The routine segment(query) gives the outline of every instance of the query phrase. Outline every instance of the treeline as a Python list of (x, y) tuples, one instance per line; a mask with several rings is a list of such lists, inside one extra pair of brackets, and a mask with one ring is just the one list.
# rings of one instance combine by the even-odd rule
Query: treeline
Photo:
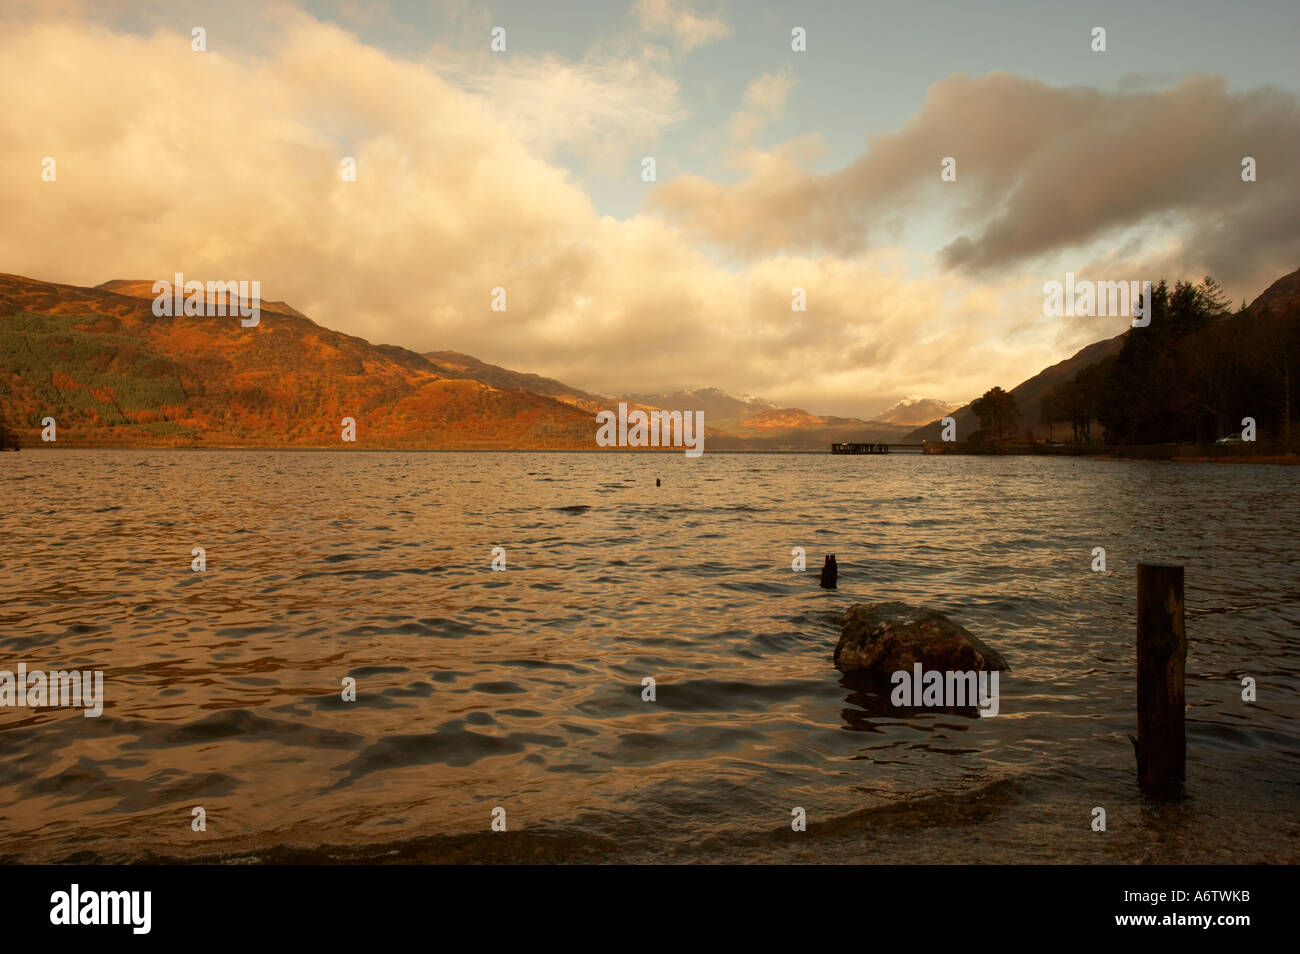
[[(1041, 423), (1065, 422), (1071, 425), (1074, 441), (1088, 443), (1096, 436), (1111, 444), (1210, 443), (1221, 437), (1241, 432), (1244, 417), (1255, 420), (1258, 438), (1289, 441), (1298, 410), (1294, 391), (1300, 372), (1300, 312), (1266, 302), (1232, 313), (1220, 286), (1210, 277), (1197, 284), (1180, 281), (1171, 288), (1163, 281), (1151, 289), (1151, 325), (1128, 331), (1120, 353), (1081, 370), (1074, 378), (1056, 385), (1044, 396), (1039, 415)], [(1093, 424), (1099, 424), (1104, 434), (1094, 435)]]

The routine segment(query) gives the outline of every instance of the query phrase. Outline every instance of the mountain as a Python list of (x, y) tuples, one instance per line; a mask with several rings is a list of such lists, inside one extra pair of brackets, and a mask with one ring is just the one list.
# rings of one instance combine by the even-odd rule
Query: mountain
[[(1216, 434), (1232, 432), (1244, 414), (1258, 418), (1262, 432), (1286, 437), (1296, 404), (1291, 382), (1300, 378), (1294, 371), (1300, 344), (1300, 272), (1300, 268), (1275, 281), (1238, 314), (1217, 306), (1205, 312), (1207, 324), (1187, 332), (1168, 357), (1180, 371), (1160, 370), (1139, 363), (1136, 373), (1144, 380), (1154, 374), (1175, 374), (1172, 379), (1146, 383), (1157, 387), (1156, 395), (1147, 398), (1170, 410), (1170, 420), (1161, 420), (1154, 432), (1188, 440), (1212, 440)], [(1040, 409), (1047, 392), (1059, 383), (1073, 379), (1079, 371), (1123, 352), (1132, 330), (1085, 347), (1071, 357), (1045, 369), (1010, 390), (1021, 413), (1021, 429), (1041, 432)], [(957, 440), (965, 440), (979, 427), (969, 404), (950, 413), (955, 418)], [(942, 423), (937, 419), (905, 436), (904, 442), (941, 440)], [(1122, 389), (1112, 402), (1142, 405), (1143, 399)], [(1186, 285), (1186, 294), (1204, 294), (1206, 287)]]
[(529, 373), (518, 372), (488, 363), (456, 351), (424, 352), (425, 357), (445, 376), (476, 380), (496, 388), (525, 390), (535, 394), (550, 397), (594, 414), (598, 410), (609, 408), (616, 403), (605, 397), (580, 390), (556, 380)]
[[(1072, 379), (1079, 371), (1105, 359), (1120, 354), (1131, 331), (1126, 331), (1114, 337), (1091, 344), (1067, 359), (1049, 367), (1011, 389), (1021, 414), (1022, 429), (1040, 431), (1039, 416), (1042, 401), (1047, 392), (1058, 383)], [(1218, 334), (1241, 339), (1251, 334), (1251, 328), (1236, 328), (1234, 322), (1245, 321), (1255, 326), (1269, 319), (1300, 314), (1300, 268), (1274, 282), (1237, 316), (1227, 314), (1218, 319)], [(955, 418), (957, 439), (964, 440), (978, 428), (978, 422), (969, 404), (949, 413)], [(934, 420), (906, 436), (903, 441), (940, 441), (942, 428), (941, 420)], [(1232, 345), (1207, 341), (1204, 347), (1232, 353)], [(1224, 330), (1233, 325), (1233, 331)]]
[(781, 450), (826, 450), (831, 442), (846, 440), (874, 442), (896, 439), (909, 428), (847, 418), (819, 417), (799, 408), (776, 408), (772, 402), (753, 397), (736, 397), (716, 388), (685, 389), (655, 394), (628, 393), (619, 397), (607, 397), (584, 391), (553, 379), (500, 367), (455, 351), (425, 352), (425, 356), (443, 372), (478, 380), (495, 386), (521, 388), (546, 395), (591, 412), (616, 408), (619, 402), (626, 402), (629, 409), (704, 411), (706, 446), (716, 449)]
[(414, 352), (327, 330), (281, 302), (261, 302), (260, 324), (244, 329), (236, 317), (181, 316), (159, 318), (152, 313), (152, 281), (113, 281), (92, 289), (0, 274), (0, 416), (29, 443), (37, 441), (43, 417), (56, 418), (59, 441), (71, 444), (132, 445), (339, 447), (343, 417), (355, 419), (358, 447), (501, 448), (576, 448), (593, 446), (594, 424), (591, 414), (568, 403), (524, 390), (493, 387), (451, 372)]
[(631, 394), (617, 399), (666, 409), (703, 410), (706, 421), (742, 418), (774, 408), (773, 402), (751, 397), (734, 397), (718, 388), (703, 388), (679, 390), (661, 394)]
[[(151, 301), (157, 296), (153, 290), (154, 282), (149, 280), (109, 280), (94, 287), (98, 289), (136, 298), (145, 298)], [(282, 301), (259, 301), (259, 307), (264, 310), (271, 310), (301, 318), (307, 317)]]
[(716, 394), (727, 400), (735, 400), (715, 389), (705, 389), (701, 392), (680, 392), (676, 394), (648, 396), (631, 395), (619, 398), (612, 398), (581, 390), (554, 379), (501, 367), (455, 351), (425, 352), (426, 357), (442, 372), (479, 381), (495, 387), (518, 388), (550, 397), (583, 410), (594, 416), (598, 410), (616, 411), (620, 402), (626, 403), (629, 411), (638, 410), (647, 412), (659, 409), (705, 411), (705, 446), (717, 450), (753, 450), (754, 446), (713, 425), (709, 407), (717, 405), (697, 403), (655, 403), (659, 400), (670, 402), (675, 398), (694, 393)]
[(961, 406), (960, 405), (935, 399), (907, 397), (877, 414), (874, 419), (881, 422), (915, 427), (944, 416)]
[(1258, 315), (1268, 312), (1276, 314), (1300, 314), (1300, 268), (1274, 282), (1245, 309), (1247, 315)]
[[(609, 398), (543, 376), (510, 370), (455, 351), (416, 352), (328, 330), (283, 302), (260, 301), (261, 322), (244, 329), (236, 317), (154, 317), (152, 281), (114, 280), (90, 289), (0, 274), (0, 418), (27, 443), (38, 441), (43, 417), (57, 420), (60, 441), (71, 444), (134, 445), (337, 447), (344, 416), (357, 420), (358, 447), (571, 449), (594, 447), (594, 413), (626, 401), (632, 409), (704, 410), (708, 449), (823, 450), (836, 441), (912, 443), (939, 439), (942, 416), (955, 416), (960, 440), (978, 427), (969, 405), (958, 407), (934, 399), (905, 398), (871, 421), (822, 415), (708, 388)], [(1036, 428), (1042, 399), (1051, 387), (1123, 349), (1128, 332), (1089, 346), (1012, 388), (1025, 425)], [(1240, 316), (1252, 321), (1300, 310), (1299, 270), (1274, 282)], [(936, 419), (918, 429), (912, 421), (933, 414)]]
[[(1088, 345), (1069, 358), (1047, 368), (1011, 389), (1021, 414), (1022, 429), (1026, 427), (1038, 430), (1039, 411), (1043, 397), (1057, 383), (1073, 378), (1080, 370), (1119, 352), (1127, 335), (1127, 331), (1115, 337)], [(978, 428), (979, 423), (969, 403), (949, 413), (956, 420), (956, 436), (959, 441), (967, 438)], [(941, 441), (942, 420), (935, 420), (906, 435), (901, 442)]]
[[(260, 324), (244, 329), (236, 317), (154, 317), (152, 280), (113, 280), (89, 289), (0, 273), (0, 417), (29, 444), (39, 440), (42, 418), (53, 416), (64, 444), (136, 446), (341, 446), (342, 418), (354, 418), (360, 447), (471, 449), (594, 449), (596, 409), (616, 409), (618, 402), (538, 375), (509, 370), (452, 350), (420, 354), (394, 345), (380, 345), (326, 329), (283, 302), (259, 301)], [(705, 447), (716, 450), (754, 449), (752, 445), (712, 425), (706, 408)], [(657, 405), (631, 400), (629, 409), (653, 410)]]
[(754, 397), (736, 397), (716, 388), (699, 388), (656, 394), (631, 394), (621, 400), (638, 401), (660, 407), (704, 410), (706, 422), (752, 449), (775, 450), (827, 450), (831, 443), (840, 441), (881, 442), (897, 441), (912, 427), (887, 422), (815, 415), (801, 408), (780, 408), (770, 401)]
[(827, 450), (830, 443), (842, 441), (869, 442), (897, 442), (910, 430), (907, 426), (865, 421), (859, 419), (813, 415), (800, 408), (770, 408), (740, 418), (726, 418), (716, 421), (718, 427), (756, 448), (772, 450)]

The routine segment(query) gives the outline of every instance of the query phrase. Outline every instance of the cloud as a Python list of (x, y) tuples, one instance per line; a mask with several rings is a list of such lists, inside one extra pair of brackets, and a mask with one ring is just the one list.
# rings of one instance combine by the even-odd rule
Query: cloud
[(781, 119), (789, 91), (794, 87), (796, 81), (791, 71), (787, 68), (775, 73), (765, 73), (750, 82), (745, 90), (742, 109), (733, 114), (729, 122), (729, 128), (736, 145), (743, 148), (751, 145), (756, 141), (770, 119)]
[(731, 29), (717, 14), (705, 15), (694, 12), (693, 5), (683, 0), (637, 0), (631, 11), (645, 31), (652, 34), (666, 34), (671, 36), (680, 50), (684, 52), (721, 40), (731, 35)]
[(487, 109), (509, 126), (514, 136), (537, 155), (549, 158), (564, 150), (582, 157), (585, 163), (611, 170), (656, 141), (664, 131), (688, 118), (674, 77), (649, 57), (594, 52), (581, 62), (571, 62), (552, 55), (503, 57), (482, 53), (440, 51), (427, 62), (440, 75), (484, 100)]
[(788, 94), (796, 82), (791, 71), (788, 67), (776, 73), (765, 73), (749, 83), (744, 94), (744, 105), (777, 118), (781, 116)]
[[(977, 78), (958, 73), (932, 85), (921, 111), (897, 133), (868, 136), (868, 149), (847, 167), (825, 174), (811, 172), (779, 148), (751, 161), (747, 178), (733, 185), (685, 175), (659, 185), (649, 206), (682, 226), (697, 239), (720, 243), (745, 256), (795, 251), (853, 255), (868, 247), (872, 222), (898, 209), (947, 209), (951, 227), (961, 232), (940, 251), (944, 266), (978, 274), (1019, 265), (1045, 255), (1083, 247), (1139, 224), (1175, 227), (1204, 266), (1230, 279), (1265, 255), (1270, 265), (1290, 268), (1300, 256), (1300, 233), (1286, 225), (1300, 219), (1300, 105), (1293, 94), (1269, 87), (1231, 93), (1222, 77), (1194, 75), (1165, 90), (1110, 93), (1082, 87), (1056, 87), (1001, 72)], [(1256, 183), (1241, 182), (1242, 157), (1254, 156), (1262, 171)], [(940, 160), (948, 155), (957, 159), (958, 182), (940, 183)]]
[(346, 22), (366, 26), (371, 26), (382, 23), (395, 23), (393, 12), (390, 0), (339, 0), (338, 5), (340, 18)]
[[(489, 94), (475, 93), (441, 75), (437, 60), (410, 61), (368, 46), (349, 33), (300, 13), (282, 11), (254, 51), (191, 52), (188, 32), (165, 27), (143, 36), (70, 20), (15, 24), (0, 36), (0, 221), (0, 270), (81, 285), (119, 278), (189, 277), (260, 281), (266, 298), (286, 300), (326, 327), (418, 350), (452, 349), (610, 394), (705, 384), (835, 414), (862, 415), (911, 392), (964, 401), (996, 383), (1009, 387), (1060, 357), (1055, 327), (1038, 320), (1041, 278), (991, 275), (974, 282), (959, 270), (941, 271), (934, 259), (878, 245), (849, 254), (798, 251), (798, 242), (842, 228), (851, 188), (839, 183), (845, 202), (826, 202), (827, 184), (803, 171), (824, 146), (814, 134), (748, 158), (751, 182), (782, 185), (754, 196), (768, 214), (749, 219), (741, 206), (714, 209), (718, 228), (749, 222), (754, 234), (734, 237), (761, 247), (787, 228), (790, 250), (765, 251), (740, 265), (722, 262), (687, 229), (649, 211), (623, 220), (601, 215), (575, 179), (547, 153), (592, 133), (579, 116), (556, 106), (554, 137), (548, 141), (519, 120), (529, 100), (505, 108)], [(759, 78), (746, 102), (771, 114), (780, 109), (782, 84)], [(338, 172), (343, 156), (357, 159), (358, 182), (344, 182)], [(1281, 162), (1260, 149), (1261, 177), (1280, 174)], [(507, 288), (507, 312), (489, 310), (494, 286)], [(808, 312), (791, 311), (791, 289), (806, 288)], [(40, 181), (44, 156), (57, 159), (57, 182)]]

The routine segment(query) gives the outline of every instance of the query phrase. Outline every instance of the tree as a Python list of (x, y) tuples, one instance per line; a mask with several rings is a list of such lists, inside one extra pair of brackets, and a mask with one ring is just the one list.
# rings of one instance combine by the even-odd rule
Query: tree
[(1219, 285), (1208, 275), (1198, 286), (1182, 280), (1171, 287), (1163, 280), (1153, 288), (1147, 310), (1151, 324), (1127, 331), (1124, 346), (1111, 365), (1101, 386), (1097, 417), (1106, 429), (1108, 441), (1116, 443), (1152, 444), (1195, 440), (1207, 411), (1204, 391), (1195, 389), (1192, 355), (1211, 337), (1230, 311)]
[(972, 403), (971, 407), (980, 422), (980, 427), (994, 442), (1015, 434), (1020, 418), (1020, 413), (1013, 396), (999, 387), (994, 387)]
[(1201, 283), (1196, 288), (1197, 307), (1203, 317), (1211, 319), (1220, 317), (1230, 313), (1230, 303), (1222, 286), (1212, 276), (1206, 275)]
[(11, 448), (17, 449), (19, 446), (19, 442), (17, 433), (10, 430), (7, 425), (4, 416), (0, 412), (0, 453)]
[(1271, 308), (1265, 308), (1252, 317), (1252, 324), (1248, 332), (1251, 338), (1249, 349), (1250, 366), (1255, 371), (1256, 381), (1250, 396), (1251, 407), (1242, 406), (1243, 415), (1257, 408), (1254, 414), (1267, 413), (1277, 423), (1270, 429), (1275, 437), (1290, 445), (1290, 424), (1295, 402), (1292, 396), (1297, 372), (1300, 368), (1300, 322)]
[(1043, 397), (1040, 407), (1040, 423), (1051, 425), (1058, 422), (1069, 422), (1073, 432), (1073, 440), (1076, 444), (1079, 440), (1078, 416), (1076, 411), (1077, 395), (1074, 380), (1060, 381), (1050, 388)]
[(1096, 413), (1111, 443), (1204, 442), (1236, 430), (1245, 416), (1257, 420), (1260, 432), (1288, 441), (1297, 410), (1296, 382), (1300, 380), (1300, 315), (1294, 305), (1274, 302), (1233, 313), (1219, 284), (1209, 275), (1197, 285), (1179, 280), (1171, 289), (1163, 280), (1152, 291), (1151, 324), (1127, 331), (1123, 348), (1110, 362), (1097, 388)]
[(1080, 440), (1084, 443), (1090, 443), (1092, 438), (1092, 424), (1099, 416), (1103, 387), (1114, 357), (1109, 357), (1081, 369), (1072, 381), (1072, 389), (1075, 396), (1075, 410), (1077, 417), (1077, 432), (1076, 441)]

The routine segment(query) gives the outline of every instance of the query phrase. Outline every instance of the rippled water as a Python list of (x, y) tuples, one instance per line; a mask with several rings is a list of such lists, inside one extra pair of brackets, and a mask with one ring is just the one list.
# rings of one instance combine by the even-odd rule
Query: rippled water
[[(68, 709), (0, 708), (0, 859), (15, 861), (188, 859), (530, 861), (1298, 861), (1299, 800), (1300, 469), (1030, 458), (710, 454), (326, 453), (32, 450), (0, 458), (0, 667), (103, 669), (107, 704), (99, 719)], [(893, 710), (844, 682), (831, 665), (839, 612), (855, 601), (923, 601), (948, 613), (1008, 657), (997, 718)], [(1181, 802), (1146, 802), (1134, 783), (1134, 563), (1149, 560), (1187, 565), (1189, 782)], [(821, 591), (816, 573), (824, 553), (838, 554), (840, 589)], [(791, 572), (794, 546), (807, 548), (809, 573)], [(1091, 572), (1092, 547), (1106, 547), (1108, 572)], [(1258, 680), (1258, 702), (1241, 701), (1243, 675)], [(506, 809), (508, 833), (488, 831), (495, 807)], [(192, 547), (206, 548), (207, 572), (191, 572)], [(790, 831), (793, 807), (807, 810), (808, 831)], [(494, 546), (505, 547), (508, 570), (489, 569)], [(207, 811), (207, 832), (190, 830), (195, 805)], [(1095, 806), (1107, 809), (1107, 832), (1090, 829)], [(357, 701), (341, 701), (344, 677), (357, 679)], [(642, 701), (643, 677), (657, 680), (657, 701)]]

